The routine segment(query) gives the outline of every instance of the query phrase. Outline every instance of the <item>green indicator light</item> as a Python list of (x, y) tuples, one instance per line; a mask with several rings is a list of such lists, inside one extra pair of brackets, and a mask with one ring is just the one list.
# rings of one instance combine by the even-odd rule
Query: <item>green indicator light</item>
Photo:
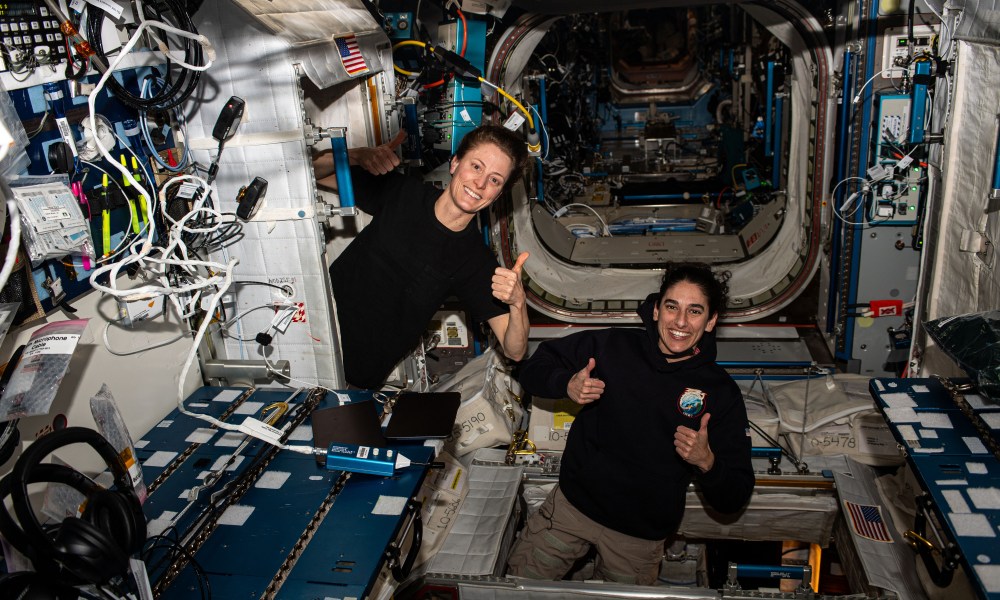
[(917, 191), (917, 186), (912, 186), (911, 189), (911, 191)]
[(912, 204), (909, 208), (910, 212), (915, 211), (915, 206), (912, 206)]
[(920, 168), (918, 167), (914, 167), (913, 170), (915, 172), (919, 172), (920, 170)]

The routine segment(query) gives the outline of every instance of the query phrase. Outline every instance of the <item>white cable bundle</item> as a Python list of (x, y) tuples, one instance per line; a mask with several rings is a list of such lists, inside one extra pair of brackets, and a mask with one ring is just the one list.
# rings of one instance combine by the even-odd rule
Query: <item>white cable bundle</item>
[[(178, 408), (182, 413), (208, 422), (224, 430), (241, 432), (285, 449), (305, 454), (314, 454), (312, 446), (281, 444), (279, 437), (273, 435), (250, 417), (240, 426), (226, 423), (207, 415), (188, 411), (184, 405), (184, 386), (188, 373), (221, 299), (233, 282), (233, 271), (239, 260), (234, 258), (225, 263), (191, 259), (183, 238), (185, 234), (205, 234), (214, 232), (226, 224), (219, 212), (207, 205), (211, 196), (211, 188), (206, 180), (191, 174), (171, 178), (161, 189), (159, 195), (159, 212), (168, 228), (165, 244), (154, 247), (154, 227), (148, 227), (145, 236), (134, 241), (120, 260), (97, 268), (91, 273), (90, 282), (94, 288), (124, 301), (130, 301), (165, 296), (172, 302), (181, 318), (189, 318), (202, 308), (207, 317), (202, 320), (178, 379)], [(158, 37), (152, 35), (166, 59), (184, 68), (201, 71), (210, 67), (214, 59), (214, 50), (205, 36), (178, 29), (158, 21), (144, 20), (99, 80), (88, 100), (90, 125), (96, 130), (96, 98), (115, 70), (147, 30), (156, 29), (197, 41), (204, 47), (208, 61), (203, 65), (191, 65), (178, 60)], [(192, 210), (179, 219), (174, 219), (167, 213), (167, 191), (173, 187), (191, 183)], [(95, 137), (95, 144), (101, 154), (146, 200), (146, 214), (153, 216), (152, 195), (129, 170), (114, 159), (99, 137)], [(118, 289), (118, 277), (122, 269), (134, 265), (147, 274), (151, 283), (127, 289)], [(167, 277), (172, 268), (181, 270), (192, 282), (173, 286)], [(192, 227), (189, 222), (202, 216), (214, 217), (212, 226)], [(110, 277), (107, 285), (98, 282), (105, 274)], [(204, 295), (205, 305), (201, 306)]]
[[(171, 180), (161, 189), (159, 206), (161, 214), (170, 225), (167, 243), (163, 248), (153, 247), (154, 227), (148, 227), (145, 238), (140, 238), (130, 245), (127, 254), (117, 261), (97, 268), (91, 274), (90, 283), (96, 289), (125, 301), (146, 299), (163, 295), (169, 298), (182, 318), (190, 317), (197, 308), (204, 289), (217, 287), (227, 278), (231, 280), (230, 271), (237, 261), (227, 264), (189, 259), (187, 249), (182, 240), (183, 232), (209, 233), (222, 226), (221, 214), (205, 205), (210, 197), (210, 188), (203, 179), (193, 176), (183, 176)], [(197, 41), (205, 47), (208, 60), (205, 65), (190, 65), (176, 59), (161, 42), (160, 49), (166, 59), (188, 69), (202, 71), (211, 66), (215, 53), (205, 36), (182, 30), (158, 21), (144, 20), (118, 54), (96, 85), (88, 100), (90, 125), (96, 131), (96, 98), (115, 70), (147, 30), (156, 29)], [(178, 221), (170, 218), (165, 209), (165, 191), (171, 186), (188, 181), (195, 183), (199, 188), (193, 209)], [(102, 156), (146, 199), (146, 214), (153, 215), (152, 195), (126, 167), (114, 159), (99, 137), (95, 137), (94, 142)], [(133, 265), (152, 276), (157, 283), (126, 289), (118, 289), (118, 279), (121, 269)], [(191, 277), (192, 283), (173, 287), (167, 279), (168, 267), (178, 267)], [(213, 227), (195, 229), (187, 226), (187, 221), (203, 213), (217, 216)], [(110, 278), (107, 285), (98, 282), (106, 273)], [(200, 275), (198, 269), (209, 270), (210, 276)], [(188, 295), (183, 304), (178, 295)]]

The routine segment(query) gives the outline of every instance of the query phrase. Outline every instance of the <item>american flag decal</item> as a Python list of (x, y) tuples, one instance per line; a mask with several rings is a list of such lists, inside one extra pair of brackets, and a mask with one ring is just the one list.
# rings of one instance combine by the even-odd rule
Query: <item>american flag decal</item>
[(860, 505), (845, 501), (844, 503), (856, 534), (871, 540), (891, 543), (892, 539), (881, 515), (881, 510), (880, 506)]
[(370, 72), (360, 51), (360, 48), (354, 35), (349, 35), (335, 38), (335, 40), (343, 66), (349, 75), (354, 76)]

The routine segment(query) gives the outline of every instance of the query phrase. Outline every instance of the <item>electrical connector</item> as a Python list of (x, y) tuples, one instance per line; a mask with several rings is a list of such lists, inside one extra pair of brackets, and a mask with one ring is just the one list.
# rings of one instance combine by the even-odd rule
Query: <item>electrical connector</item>
[(529, 155), (534, 156), (540, 156), (541, 152), (541, 145), (539, 133), (533, 129), (527, 133), (527, 143)]
[(460, 77), (476, 80), (482, 76), (482, 72), (463, 57), (451, 51), (441, 48), (434, 47), (432, 53), (437, 58), (451, 71)]
[(871, 181), (878, 181), (892, 175), (892, 169), (880, 164), (876, 164), (868, 169), (867, 173)]
[(848, 197), (845, 201), (840, 207), (839, 212), (843, 213), (846, 209), (850, 207), (859, 196), (862, 193), (857, 191), (848, 196)]

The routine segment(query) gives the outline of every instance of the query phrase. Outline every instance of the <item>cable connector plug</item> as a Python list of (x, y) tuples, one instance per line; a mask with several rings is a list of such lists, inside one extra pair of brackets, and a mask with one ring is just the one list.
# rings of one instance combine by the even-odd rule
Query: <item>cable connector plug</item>
[(440, 61), (450, 70), (460, 77), (477, 80), (482, 76), (481, 71), (474, 66), (466, 59), (455, 53), (445, 49), (435, 47), (432, 51), (433, 55)]
[(530, 129), (527, 134), (527, 145), (530, 156), (541, 156), (541, 146), (540, 137), (537, 131), (533, 129)]

